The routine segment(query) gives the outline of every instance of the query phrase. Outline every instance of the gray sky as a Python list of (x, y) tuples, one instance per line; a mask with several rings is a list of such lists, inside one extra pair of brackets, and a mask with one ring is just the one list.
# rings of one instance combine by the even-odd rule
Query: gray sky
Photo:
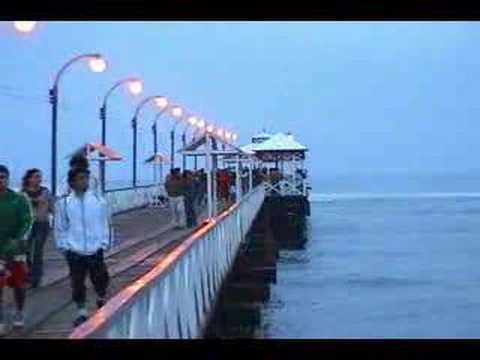
[[(70, 58), (76, 54), (99, 51), (109, 59), (109, 70), (102, 74), (90, 73), (86, 65), (78, 64), (62, 78), (59, 120), (61, 176), (64, 176), (65, 155), (74, 147), (100, 138), (98, 110), (104, 91), (118, 79), (133, 75), (142, 77), (145, 82), (145, 95), (164, 95), (173, 99), (190, 111), (239, 132), (241, 143), (246, 143), (253, 134), (265, 127), (271, 131), (293, 131), (297, 139), (309, 147), (309, 166), (312, 177), (341, 174), (374, 174), (394, 172), (435, 173), (478, 172), (480, 166), (475, 156), (478, 145), (480, 102), (479, 70), (477, 57), (480, 29), (478, 22), (154, 22), (43, 22), (35, 33), (21, 37), (12, 30), (9, 22), (0, 24), (0, 45), (2, 77), (0, 81), (0, 103), (2, 118), (0, 163), (9, 165), (17, 178), (30, 166), (45, 169), (48, 178), (50, 153), (50, 110), (48, 94), (55, 72)], [(136, 99), (119, 91), (110, 100), (109, 144), (125, 156), (125, 163), (111, 165), (110, 176), (130, 179), (131, 134), (130, 121)], [(141, 122), (140, 158), (144, 159), (151, 151), (151, 121), (156, 112), (150, 109), (142, 113)], [(149, 177), (152, 171), (144, 166), (140, 171), (142, 177)], [(165, 151), (168, 139), (165, 131), (161, 141)], [(165, 130), (172, 124), (168, 119), (160, 129)]]

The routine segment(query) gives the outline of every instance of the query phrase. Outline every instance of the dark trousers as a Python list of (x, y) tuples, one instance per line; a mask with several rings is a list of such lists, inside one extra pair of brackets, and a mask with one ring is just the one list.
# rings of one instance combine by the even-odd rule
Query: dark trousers
[(37, 284), (41, 279), (43, 275), (43, 256), (45, 244), (48, 237), (49, 229), (49, 222), (34, 222), (30, 236), (28, 240), (27, 263), (30, 270), (30, 279), (33, 284)]
[(86, 303), (86, 289), (85, 282), (88, 273), (96, 293), (99, 298), (105, 298), (109, 282), (109, 274), (104, 260), (103, 251), (101, 250), (95, 254), (87, 256), (78, 254), (68, 251), (65, 255), (69, 267), (72, 291), (72, 300), (79, 306), (84, 306)]
[(195, 200), (193, 197), (189, 196), (185, 196), (185, 208), (187, 224), (187, 227), (193, 227), (197, 225), (197, 222), (194, 202), (195, 204)]

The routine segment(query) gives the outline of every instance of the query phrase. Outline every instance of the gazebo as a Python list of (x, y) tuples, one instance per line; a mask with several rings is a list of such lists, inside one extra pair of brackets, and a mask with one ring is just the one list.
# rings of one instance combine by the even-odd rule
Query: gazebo
[(272, 168), (277, 169), (280, 173), (280, 177), (279, 181), (269, 182), (267, 186), (268, 193), (273, 195), (292, 196), (307, 196), (306, 172), (304, 166), (304, 162), (308, 148), (298, 142), (291, 133), (277, 133), (260, 142), (253, 142), (241, 148), (247, 153), (254, 154), (257, 159), (262, 162), (262, 165), (267, 168), (268, 174), (272, 176)]

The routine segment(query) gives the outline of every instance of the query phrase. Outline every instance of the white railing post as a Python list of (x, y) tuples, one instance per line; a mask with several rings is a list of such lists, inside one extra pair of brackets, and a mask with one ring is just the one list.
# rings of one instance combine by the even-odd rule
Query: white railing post
[(250, 159), (248, 163), (248, 173), (249, 179), (248, 177), (249, 182), (249, 186), (248, 187), (251, 192), (253, 188), (253, 175), (252, 164), (252, 160)]
[(211, 143), (211, 139), (210, 135), (207, 133), (205, 134), (206, 140), (206, 161), (207, 183), (207, 199), (208, 217), (209, 219), (213, 217), (214, 212), (213, 214), (212, 193), (212, 166)]
[(240, 158), (238, 154), (236, 156), (235, 170), (236, 176), (235, 178), (236, 182), (236, 202), (238, 202), (241, 200), (242, 192), (241, 186), (240, 167)]

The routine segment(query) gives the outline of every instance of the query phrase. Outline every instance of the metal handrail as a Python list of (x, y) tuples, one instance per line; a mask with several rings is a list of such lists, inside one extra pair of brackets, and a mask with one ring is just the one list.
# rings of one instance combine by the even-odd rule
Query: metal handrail
[(156, 186), (160, 186), (162, 184), (150, 184), (148, 185), (138, 185), (135, 187), (132, 186), (119, 188), (105, 190), (105, 193), (117, 192), (124, 191), (148, 188)]

